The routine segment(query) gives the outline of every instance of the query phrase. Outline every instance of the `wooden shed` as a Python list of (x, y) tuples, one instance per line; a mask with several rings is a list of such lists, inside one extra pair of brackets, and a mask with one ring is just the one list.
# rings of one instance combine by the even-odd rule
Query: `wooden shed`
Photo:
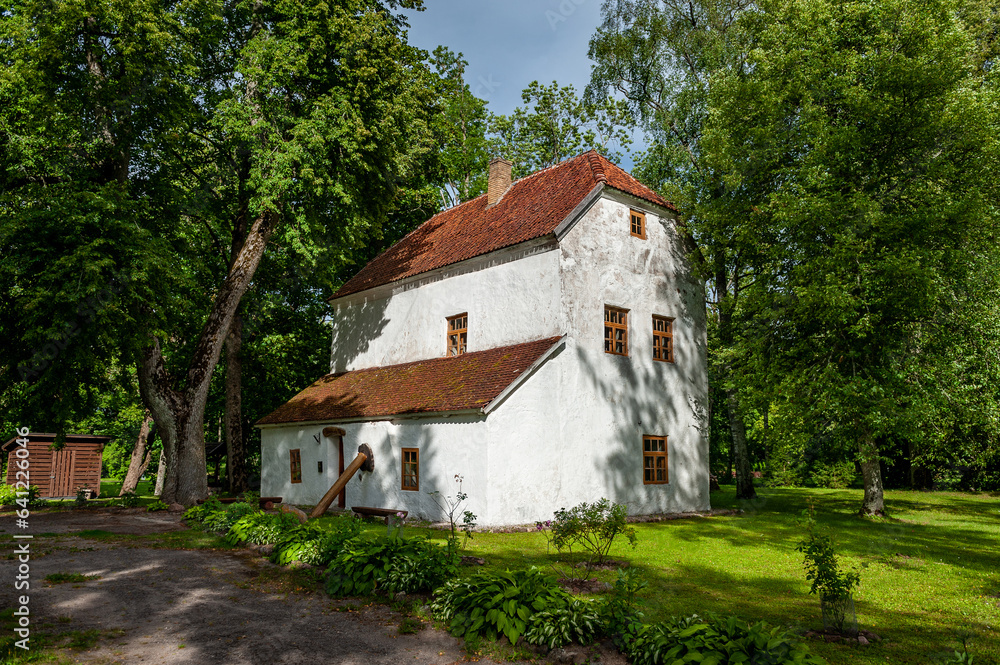
[[(100, 492), (101, 467), (103, 446), (113, 437), (86, 435), (66, 435), (63, 447), (59, 450), (50, 449), (57, 435), (49, 433), (29, 433), (27, 448), (29, 452), (28, 484), (37, 486), (41, 498), (63, 498), (75, 496), (77, 488), (84, 487), (92, 490), (92, 496), (98, 496)], [(24, 480), (23, 476), (19, 478), (17, 460), (21, 458), (14, 454), (19, 447), (14, 437), (0, 446), (4, 452), (9, 452), (6, 483), (12, 485), (19, 480)]]

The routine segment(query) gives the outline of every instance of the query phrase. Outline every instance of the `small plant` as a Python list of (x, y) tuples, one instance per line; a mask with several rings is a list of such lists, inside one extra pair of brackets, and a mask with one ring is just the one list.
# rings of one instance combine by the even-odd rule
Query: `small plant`
[(170, 506), (158, 499), (151, 503), (146, 506), (147, 512), (154, 512), (168, 510)]
[(815, 533), (814, 505), (810, 502), (804, 512), (808, 536), (797, 544), (796, 550), (804, 554), (804, 566), (806, 570), (806, 579), (811, 581), (810, 594), (815, 594), (819, 596), (824, 609), (824, 622), (829, 617), (829, 621), (837, 631), (843, 633), (853, 610), (848, 609), (853, 589), (860, 583), (860, 576), (856, 570), (841, 571), (832, 540), (827, 536)]
[(127, 508), (132, 508), (138, 506), (140, 502), (138, 495), (133, 491), (127, 491), (120, 496), (119, 499), (122, 507)]
[[(448, 540), (448, 549), (450, 556), (455, 557), (460, 550), (455, 517), (460, 507), (468, 497), (462, 490), (464, 476), (455, 473), (454, 479), (458, 486), (458, 492), (454, 495), (442, 495), (439, 490), (427, 493), (448, 517), (450, 528), (450, 534)], [(475, 527), (477, 516), (470, 511), (464, 511), (462, 525), (462, 529), (466, 535), (463, 545), (472, 537), (472, 531)]]
[(543, 644), (551, 650), (573, 642), (585, 645), (592, 643), (602, 629), (599, 613), (593, 602), (574, 600), (567, 606), (536, 612), (529, 617), (524, 634), (524, 640), (530, 644)]
[(228, 507), (220, 504), (221, 509), (210, 513), (205, 516), (202, 521), (207, 529), (221, 533), (227, 533), (232, 526), (243, 517), (252, 513), (259, 512), (256, 508), (246, 503), (240, 502), (236, 502), (228, 505)]
[(398, 512), (394, 515), (387, 516), (387, 537), (392, 538), (402, 538), (402, 532), (405, 521), (405, 516), (403, 512)]
[(647, 582), (641, 578), (641, 572), (635, 568), (618, 570), (618, 576), (610, 593), (600, 600), (600, 615), (606, 633), (610, 635), (619, 649), (624, 649), (634, 638), (642, 624), (643, 613), (639, 610), (637, 598), (639, 592), (648, 586)]
[(56, 573), (45, 576), (45, 581), (51, 584), (76, 583), (80, 583), (93, 580), (100, 579), (101, 575), (88, 575), (76, 573)]
[(76, 490), (76, 494), (74, 502), (74, 505), (79, 508), (85, 507), (91, 495), (91, 489), (84, 487), (78, 487)]
[(422, 538), (364, 538), (358, 537), (344, 543), (343, 548), (330, 564), (327, 571), (326, 590), (332, 596), (370, 595), (377, 592), (398, 593), (411, 593), (432, 591), (457, 573), (452, 559), (447, 550)]
[(283, 532), (271, 556), (272, 561), (282, 566), (297, 560), (312, 565), (327, 565), (337, 557), (347, 542), (358, 536), (361, 531), (361, 524), (350, 516), (342, 516), (331, 521), (325, 529), (315, 524), (299, 524), (295, 521), (293, 526)]
[[(452, 579), (436, 590), (430, 608), (435, 617), (446, 623), (454, 636), (473, 640), (481, 636), (493, 638), (504, 634), (513, 645), (528, 627), (528, 622), (535, 613), (570, 609), (573, 597), (558, 585), (555, 579), (534, 567), (528, 570), (508, 571), (501, 573), (481, 572), (464, 579)], [(567, 622), (566, 615), (552, 615), (551, 620), (557, 624)], [(545, 632), (540, 628), (534, 633), (540, 640), (544, 639)]]
[(573, 546), (578, 544), (591, 554), (589, 566), (604, 564), (613, 543), (618, 536), (624, 536), (634, 549), (637, 543), (636, 531), (627, 522), (627, 510), (625, 505), (610, 502), (605, 497), (592, 504), (582, 503), (568, 510), (562, 509), (555, 512), (551, 527), (553, 545), (560, 550), (565, 548), (571, 550)]
[(265, 513), (261, 511), (256, 511), (246, 515), (233, 524), (225, 538), (230, 545), (238, 545), (244, 542), (255, 545), (265, 545), (279, 542), (285, 534), (301, 524), (292, 514), (282, 513)]
[(187, 509), (183, 514), (183, 519), (203, 523), (207, 516), (212, 513), (225, 510), (225, 506), (220, 502), (218, 498), (214, 496), (210, 496), (205, 502), (200, 505), (193, 506)]

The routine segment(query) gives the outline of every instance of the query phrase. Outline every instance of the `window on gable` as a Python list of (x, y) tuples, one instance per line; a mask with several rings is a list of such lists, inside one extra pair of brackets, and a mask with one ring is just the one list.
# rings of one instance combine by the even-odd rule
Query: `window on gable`
[(653, 329), (653, 359), (664, 362), (674, 362), (674, 356), (672, 326), (673, 319), (661, 316), (653, 315), (652, 319)]
[(290, 450), (290, 467), (291, 483), (302, 483), (302, 473), (300, 449)]
[(667, 436), (643, 436), (643, 484), (668, 484), (667, 447)]
[(419, 490), (419, 449), (415, 448), (402, 448), (401, 489), (414, 491)]
[(628, 329), (627, 325), (628, 311), (626, 310), (605, 305), (604, 334), (605, 353), (628, 356)]
[(467, 312), (451, 317), (447, 318), (448, 327), (447, 340), (447, 356), (456, 356), (467, 352), (468, 316)]
[(644, 239), (646, 238), (646, 223), (645, 214), (634, 210), (630, 210), (630, 232), (632, 236)]

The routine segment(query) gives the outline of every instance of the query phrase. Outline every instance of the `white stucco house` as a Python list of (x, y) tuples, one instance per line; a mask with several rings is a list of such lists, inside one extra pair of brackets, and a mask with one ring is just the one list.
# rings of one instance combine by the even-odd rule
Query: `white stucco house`
[(340, 505), (403, 509), (415, 516), (441, 520), (442, 513), (427, 492), (455, 493), (455, 474), (463, 475), (467, 504), (483, 525), (523, 524), (551, 518), (554, 510), (605, 497), (627, 505), (631, 514), (709, 509), (706, 330), (703, 284), (692, 275), (687, 258), (693, 248), (678, 232), (674, 206), (593, 150), (512, 183), (510, 162), (493, 160), (487, 194), (438, 214), (368, 264), (331, 297), (334, 315), (330, 372), (262, 420), (262, 495), (280, 496), (292, 504), (317, 504), (364, 442), (374, 451), (374, 472), (355, 475), (340, 496)]

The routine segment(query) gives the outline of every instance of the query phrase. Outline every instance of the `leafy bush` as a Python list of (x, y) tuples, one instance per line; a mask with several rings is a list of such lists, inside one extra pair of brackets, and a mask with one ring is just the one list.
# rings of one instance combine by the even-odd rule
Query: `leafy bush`
[(232, 526), (243, 517), (258, 510), (255, 507), (243, 502), (237, 502), (228, 505), (221, 510), (214, 511), (205, 516), (202, 521), (206, 528), (221, 533), (227, 533)]
[(332, 596), (367, 595), (382, 591), (390, 593), (410, 593), (432, 591), (457, 572), (448, 550), (419, 537), (406, 539), (381, 537), (373, 538), (358, 537), (346, 542), (337, 556), (332, 560), (327, 571), (326, 590)]
[(14, 486), (5, 484), (0, 484), (0, 506), (11, 505), (15, 505), (16, 493)]
[(855, 481), (857, 474), (855, 465), (853, 461), (842, 461), (844, 460), (826, 464), (821, 464), (816, 467), (811, 474), (811, 478), (814, 484), (818, 487), (833, 489), (845, 489), (851, 486)]
[(601, 621), (604, 627), (604, 632), (612, 637), (616, 645), (620, 650), (632, 640), (642, 624), (643, 613), (638, 609), (637, 595), (644, 588), (648, 586), (647, 582), (640, 578), (640, 572), (634, 568), (618, 570), (618, 576), (610, 593), (601, 599), (599, 603)]
[(153, 512), (167, 510), (169, 509), (169, 505), (158, 499), (151, 503), (146, 506), (147, 512)]
[(854, 587), (860, 583), (860, 577), (856, 570), (841, 571), (832, 541), (829, 537), (815, 533), (814, 506), (810, 503), (805, 512), (808, 536), (797, 544), (796, 550), (804, 554), (804, 566), (806, 570), (806, 579), (812, 582), (809, 593), (818, 595), (823, 603), (829, 603), (832, 607), (830, 619), (838, 631), (843, 632), (847, 618), (844, 604), (839, 602), (849, 598)]
[(192, 506), (183, 513), (183, 518), (201, 523), (212, 513), (224, 511), (225, 507), (216, 496), (210, 496), (205, 502), (200, 505)]
[(792, 636), (781, 629), (762, 622), (750, 624), (735, 617), (724, 617), (708, 613), (703, 616), (695, 615), (642, 626), (625, 651), (633, 665), (661, 665), (665, 663), (678, 663), (698, 662), (702, 665), (720, 665), (732, 663), (752, 663), (758, 665), (811, 664), (821, 665), (823, 660), (809, 653), (808, 648), (795, 642)]
[(0, 484), (0, 506), (13, 505), (21, 505), (21, 507), (32, 507), (40, 504), (38, 487), (30, 484), (25, 497), (25, 490), (20, 490), (23, 505), (18, 504), (18, 491), (14, 485)]
[(573, 642), (585, 645), (592, 643), (603, 630), (598, 608), (595, 603), (581, 600), (574, 600), (567, 606), (536, 612), (529, 617), (524, 634), (524, 640), (530, 644), (544, 644), (551, 650)]
[(637, 543), (636, 531), (627, 523), (627, 510), (625, 505), (609, 502), (605, 497), (592, 504), (582, 503), (568, 510), (562, 509), (555, 512), (551, 528), (553, 544), (559, 549), (570, 548), (578, 544), (591, 553), (591, 565), (603, 563), (615, 539), (619, 536), (624, 536), (634, 548)]
[(361, 534), (360, 522), (349, 516), (332, 519), (325, 529), (316, 524), (300, 524), (284, 531), (281, 538), (277, 543), (271, 558), (275, 563), (286, 565), (294, 561), (300, 561), (313, 565), (327, 565), (337, 557), (346, 542)]
[(122, 494), (119, 498), (122, 507), (131, 508), (138, 506), (140, 502), (138, 495), (133, 491), (129, 491)]
[[(455, 636), (474, 639), (482, 635), (493, 638), (504, 634), (513, 645), (528, 627), (528, 622), (535, 613), (569, 609), (573, 600), (570, 594), (558, 586), (555, 579), (533, 567), (528, 570), (508, 571), (501, 573), (479, 572), (465, 579), (452, 579), (436, 590), (430, 608), (434, 616), (448, 624), (450, 632)], [(535, 633), (537, 637), (545, 634), (540, 627)], [(563, 619), (551, 619), (557, 623)]]
[(279, 542), (285, 534), (301, 524), (293, 515), (285, 513), (267, 513), (258, 510), (241, 517), (230, 529), (225, 538), (230, 544), (235, 545), (246, 543), (257, 545), (271, 544)]

